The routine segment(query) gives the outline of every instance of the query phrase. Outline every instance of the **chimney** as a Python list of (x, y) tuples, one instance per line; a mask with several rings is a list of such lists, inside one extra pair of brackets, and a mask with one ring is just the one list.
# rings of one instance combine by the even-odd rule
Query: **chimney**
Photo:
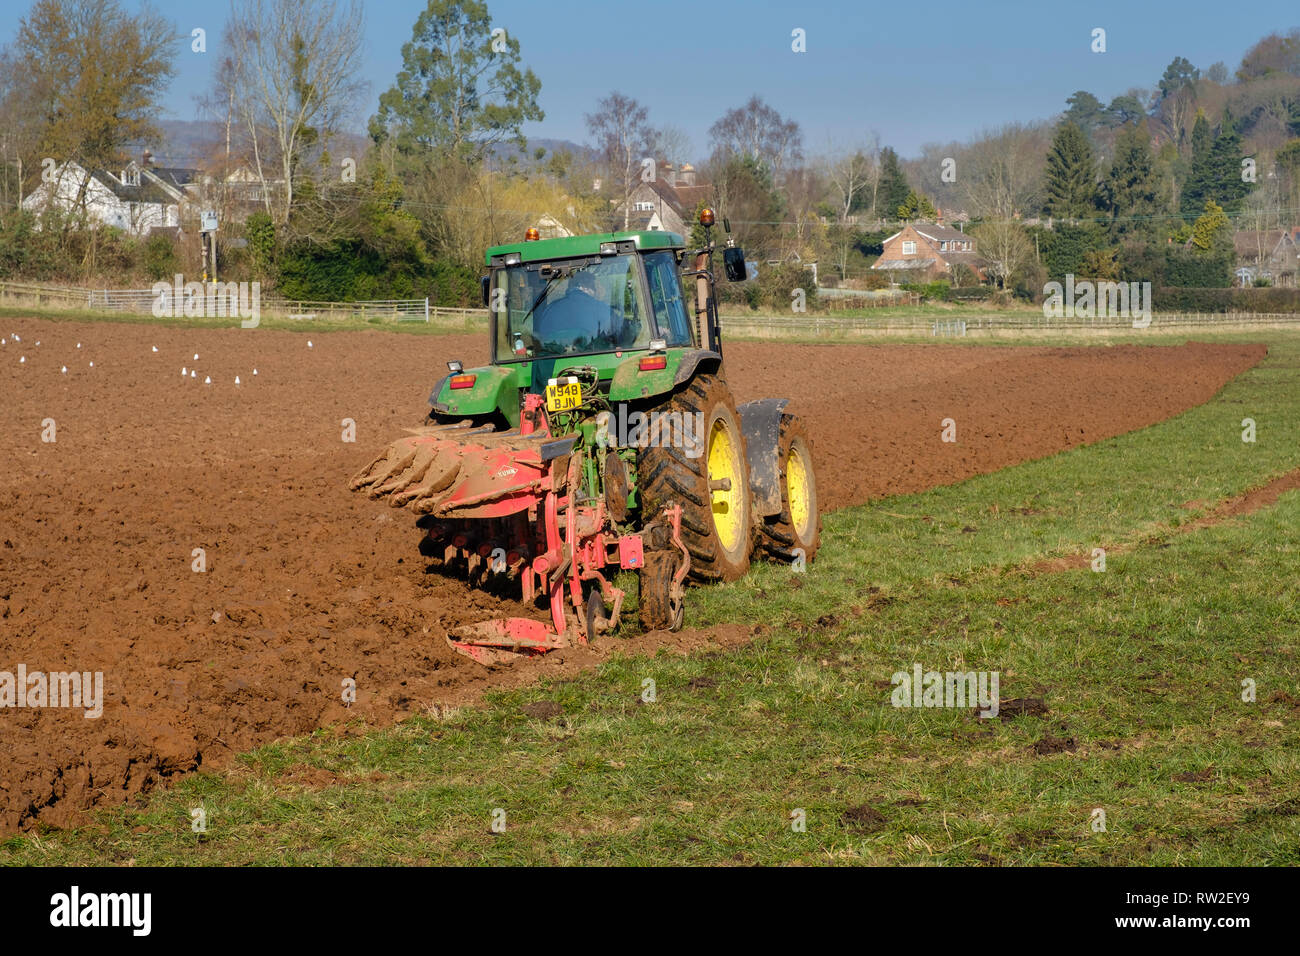
[(147, 149), (142, 152), (141, 159), (141, 166), (144, 167), (151, 165), (153, 154)]
[(941, 207), (936, 207), (936, 225), (943, 225), (943, 215)]
[(690, 163), (685, 163), (681, 165), (679, 181), (680, 185), (690, 187), (696, 185), (695, 175), (695, 168)]
[(670, 187), (676, 186), (676, 167), (670, 162), (666, 162), (662, 168), (662, 178), (666, 185)]

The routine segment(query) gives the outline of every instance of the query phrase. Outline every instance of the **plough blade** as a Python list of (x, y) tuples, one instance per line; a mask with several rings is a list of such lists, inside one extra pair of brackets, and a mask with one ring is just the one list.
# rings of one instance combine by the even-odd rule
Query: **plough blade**
[(448, 635), (447, 642), (452, 649), (484, 665), (509, 663), (521, 656), (534, 657), (569, 646), (565, 638), (551, 631), (545, 623), (525, 618), (512, 617), (458, 627)]
[(531, 440), (516, 433), (494, 434), (488, 429), (463, 429), (443, 427), (414, 430), (414, 434), (397, 440), (352, 479), (351, 489), (366, 491), (371, 498), (386, 498), (392, 507), (409, 507), (414, 513), (438, 516), (499, 517), (519, 512), (537, 503), (540, 490), (548, 484), (549, 472), (539, 453), (540, 440)]

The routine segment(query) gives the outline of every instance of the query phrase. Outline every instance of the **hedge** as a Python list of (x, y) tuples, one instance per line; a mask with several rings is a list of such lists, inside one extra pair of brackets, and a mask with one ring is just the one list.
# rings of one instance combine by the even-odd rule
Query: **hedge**
[(1300, 313), (1300, 288), (1221, 288), (1161, 287), (1152, 290), (1153, 309), (1161, 311), (1192, 312), (1247, 312), (1270, 313)]

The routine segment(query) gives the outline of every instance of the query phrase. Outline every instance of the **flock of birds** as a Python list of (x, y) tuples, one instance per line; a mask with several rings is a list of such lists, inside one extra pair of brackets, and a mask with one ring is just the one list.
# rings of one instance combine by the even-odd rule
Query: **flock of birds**
[[(17, 344), (21, 344), (21, 337), (16, 333), (12, 333), (8, 336), (0, 338), (0, 347), (7, 346), (10, 339)], [(197, 379), (197, 370), (184, 365), (181, 370), (182, 378)], [(26, 364), (26, 354), (21, 354), (19, 360), (19, 364)], [(233, 383), (237, 386), (242, 384), (240, 376), (236, 375)], [(204, 385), (212, 385), (211, 377), (205, 375)], [(61, 369), (61, 374), (67, 374), (69, 368), (64, 364)], [(193, 361), (198, 362), (201, 356), (197, 352), (193, 356)], [(307, 340), (307, 348), (314, 348), (313, 341)], [(88, 362), (88, 368), (94, 368), (95, 362), (92, 360)], [(159, 353), (156, 345), (151, 347), (152, 353)], [(252, 371), (253, 376), (258, 376), (258, 371), (255, 367)], [(82, 349), (82, 345), (79, 341), (76, 345), (77, 350)], [(35, 347), (41, 347), (41, 341), (35, 341)]]

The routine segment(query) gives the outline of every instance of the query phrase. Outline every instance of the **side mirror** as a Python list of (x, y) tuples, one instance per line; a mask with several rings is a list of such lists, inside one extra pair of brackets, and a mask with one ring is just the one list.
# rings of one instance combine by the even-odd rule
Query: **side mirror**
[(489, 306), (490, 290), (490, 275), (485, 275), (481, 277), (481, 288), (482, 302), (484, 307)]
[(724, 267), (727, 279), (732, 282), (744, 281), (747, 277), (747, 273), (743, 250), (739, 247), (729, 247), (724, 250)]

